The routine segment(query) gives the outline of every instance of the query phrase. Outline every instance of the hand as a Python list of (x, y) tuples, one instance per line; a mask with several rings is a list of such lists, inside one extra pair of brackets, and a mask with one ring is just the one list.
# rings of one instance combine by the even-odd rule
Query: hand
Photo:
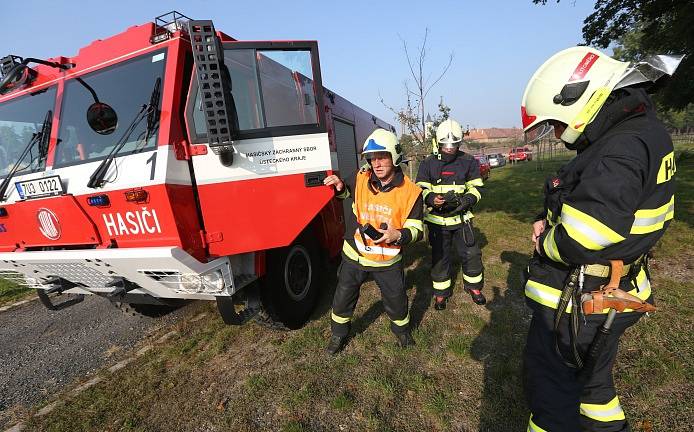
[(442, 195), (436, 195), (434, 199), (433, 203), (435, 207), (439, 207), (443, 205), (445, 202)]
[(379, 244), (383, 242), (390, 244), (396, 242), (400, 238), (401, 234), (399, 230), (391, 228), (389, 224), (387, 229), (382, 229), (376, 228), (376, 230), (384, 234), (380, 239), (374, 241), (375, 244)]
[(546, 225), (546, 221), (544, 220), (540, 220), (533, 223), (532, 241), (535, 245), (535, 249), (539, 252), (539, 244), (538, 240), (541, 234), (545, 231)]
[(336, 175), (335, 176), (334, 174), (329, 176), (324, 179), (324, 185), (329, 186), (333, 185), (337, 192), (341, 192), (344, 188), (344, 184), (342, 180)]

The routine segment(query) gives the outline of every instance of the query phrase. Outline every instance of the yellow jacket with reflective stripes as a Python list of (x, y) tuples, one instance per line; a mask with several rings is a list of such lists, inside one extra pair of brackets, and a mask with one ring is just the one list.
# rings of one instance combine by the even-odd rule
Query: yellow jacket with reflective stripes
[(674, 176), (676, 168), (672, 142), (666, 129), (655, 117), (650, 99), (642, 90), (622, 89), (612, 103), (604, 107), (593, 122), (586, 127), (577, 156), (546, 182), (545, 190), (545, 210), (542, 216), (548, 220), (547, 228), (540, 238), (541, 255), (554, 261), (571, 265), (600, 263), (608, 265), (610, 259), (621, 259), (628, 264), (648, 252), (662, 235), (674, 216), (675, 194)]
[(466, 153), (459, 151), (452, 161), (441, 159), (436, 155), (432, 155), (426, 158), (419, 167), (416, 179), (416, 184), (423, 189), (423, 195), (427, 210), (424, 218), (426, 222), (442, 226), (448, 229), (456, 229), (466, 220), (473, 217), (472, 211), (468, 211), (452, 215), (434, 207), (433, 203), (435, 196), (444, 194), (451, 190), (470, 200), (474, 206), (481, 198), (480, 190), (484, 185), (480, 173), (479, 163), (474, 157)]

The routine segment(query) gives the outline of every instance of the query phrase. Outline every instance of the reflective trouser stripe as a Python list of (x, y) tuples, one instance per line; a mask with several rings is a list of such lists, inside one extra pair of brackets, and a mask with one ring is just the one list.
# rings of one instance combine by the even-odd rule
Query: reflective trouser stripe
[[(551, 287), (529, 279), (525, 286), (525, 295), (536, 302), (553, 309), (556, 309), (560, 299), (561, 294), (561, 290), (557, 289)], [(644, 301), (650, 297), (652, 292), (650, 283), (643, 268), (636, 277), (636, 287), (627, 293), (635, 296)], [(566, 313), (570, 313), (572, 308), (572, 302), (570, 301), (566, 309)], [(606, 308), (600, 313), (606, 313), (610, 310)], [(632, 312), (632, 309), (625, 309), (624, 312)]]
[(538, 426), (534, 423), (532, 418), (532, 414), (531, 414), (528, 425), (527, 432), (547, 432), (546, 430)]
[(404, 319), (400, 320), (392, 320), (393, 324), (394, 324), (400, 327), (407, 325), (410, 321), (410, 318), (409, 311), (407, 315)]
[(561, 216), (562, 224), (570, 237), (587, 249), (592, 250), (601, 250), (610, 245), (623, 241), (625, 238), (620, 235), (598, 220), (587, 214), (565, 203), (562, 206)]
[(451, 279), (446, 280), (441, 282), (433, 281), (433, 288), (436, 290), (443, 290), (448, 289), (451, 285)]
[(331, 315), (331, 319), (335, 322), (339, 324), (345, 324), (351, 321), (351, 317), (341, 317), (332, 312)]
[(469, 276), (464, 273), (463, 274), (463, 278), (465, 282), (472, 283), (478, 283), (482, 281), (483, 280), (483, 276), (480, 272), (480, 274), (476, 276)]
[(664, 223), (674, 217), (674, 194), (668, 203), (656, 209), (643, 209), (635, 212), (635, 219), (630, 232), (632, 234), (644, 234), (658, 231), (664, 227)]
[(580, 413), (585, 416), (598, 421), (607, 422), (621, 420), (625, 420), (625, 415), (622, 409), (617, 396), (611, 400), (611, 401), (605, 404), (594, 404), (580, 403)]
[(342, 250), (345, 255), (352, 260), (362, 265), (370, 267), (386, 267), (398, 262), (402, 259), (402, 255), (400, 254), (390, 260), (384, 261), (374, 261), (359, 255), (346, 241), (343, 244), (343, 248)]

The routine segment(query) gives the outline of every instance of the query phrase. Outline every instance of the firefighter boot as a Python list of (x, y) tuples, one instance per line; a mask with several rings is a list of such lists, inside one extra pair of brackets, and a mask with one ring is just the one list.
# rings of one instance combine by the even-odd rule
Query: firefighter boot
[(479, 289), (472, 289), (465, 287), (465, 291), (467, 291), (470, 295), (474, 303), (478, 305), (483, 305), (486, 303), (486, 299)]
[(404, 348), (410, 347), (415, 345), (415, 342), (411, 335), (412, 334), (408, 331), (401, 333), (397, 333), (395, 334), (397, 339), (398, 345), (399, 347)]
[(448, 298), (449, 297), (435, 296), (435, 302), (434, 306), (435, 310), (439, 311), (444, 310), (446, 309), (446, 305)]
[(327, 346), (324, 350), (329, 354), (334, 355), (340, 352), (346, 345), (348, 337), (346, 336), (342, 336), (332, 335)]

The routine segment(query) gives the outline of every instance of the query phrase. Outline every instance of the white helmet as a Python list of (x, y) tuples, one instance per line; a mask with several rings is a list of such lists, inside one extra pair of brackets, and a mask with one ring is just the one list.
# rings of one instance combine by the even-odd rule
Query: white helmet
[(438, 127), (436, 131), (436, 138), (438, 145), (444, 148), (457, 148), (461, 144), (463, 137), (463, 131), (461, 125), (454, 120), (449, 119), (442, 122)]
[(615, 87), (621, 80), (630, 63), (615, 60), (599, 51), (585, 46), (577, 46), (560, 51), (545, 62), (534, 74), (526, 87), (521, 106), (522, 121), (527, 143), (535, 142), (552, 131), (551, 120), (558, 121), (568, 125), (561, 136), (562, 141), (571, 144), (582, 134), (585, 128), (595, 117)]
[(398, 142), (396, 135), (389, 131), (380, 128), (373, 131), (365, 141), (362, 150), (362, 157), (370, 160), (370, 154), (380, 152), (390, 152), (394, 166), (400, 165), (403, 161), (403, 154), (401, 146)]

